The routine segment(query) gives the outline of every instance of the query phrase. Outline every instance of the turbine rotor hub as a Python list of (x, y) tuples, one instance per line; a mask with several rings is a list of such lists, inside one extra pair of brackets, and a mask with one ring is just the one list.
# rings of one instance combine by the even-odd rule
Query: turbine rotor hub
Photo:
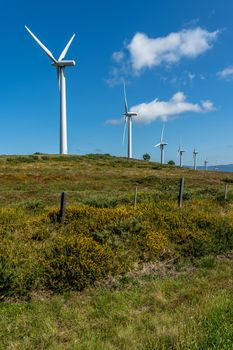
[(75, 61), (73, 60), (64, 60), (62, 61), (57, 61), (57, 63), (54, 63), (53, 61), (52, 65), (58, 67), (74, 66), (75, 66)]

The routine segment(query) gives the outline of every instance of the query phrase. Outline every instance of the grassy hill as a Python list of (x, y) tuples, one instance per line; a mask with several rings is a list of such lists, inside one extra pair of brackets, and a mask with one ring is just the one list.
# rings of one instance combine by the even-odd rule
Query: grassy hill
[(124, 159), (105, 155), (66, 156), (30, 155), (32, 156), (0, 156), (1, 200), (0, 206), (20, 204), (25, 204), (32, 202), (41, 201), (40, 205), (51, 206), (58, 205), (60, 192), (65, 191), (69, 194), (69, 204), (88, 203), (97, 200), (101, 206), (101, 200), (111, 206), (121, 203), (130, 203), (136, 186), (144, 196), (159, 199), (176, 199), (180, 176), (184, 176), (186, 181), (186, 197), (199, 198), (215, 197), (221, 194), (224, 190), (223, 186), (224, 182), (233, 183), (233, 174), (210, 171), (194, 171), (190, 169), (180, 169), (175, 167), (163, 166), (157, 163)]
[[(0, 349), (174, 349), (232, 349), (233, 338), (232, 269), (233, 230), (233, 196), (231, 190), (233, 174), (208, 171), (195, 171), (149, 162), (123, 159), (107, 155), (63, 156), (33, 155), (29, 156), (0, 156), (0, 297), (2, 301), (0, 308)], [(68, 205), (64, 224), (59, 223), (59, 201), (62, 190), (68, 194)], [(178, 209), (177, 200), (180, 177), (185, 177), (184, 205), (182, 209)], [(134, 196), (135, 186), (138, 190), (138, 204), (134, 208)], [(224, 200), (224, 184), (228, 184), (228, 199)]]

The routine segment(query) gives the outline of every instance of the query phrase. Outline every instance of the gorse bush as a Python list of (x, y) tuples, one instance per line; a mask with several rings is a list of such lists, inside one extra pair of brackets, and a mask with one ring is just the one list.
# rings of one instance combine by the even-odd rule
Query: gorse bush
[(77, 235), (79, 236), (60, 237), (55, 241), (46, 257), (48, 264), (46, 267), (46, 286), (52, 290), (61, 291), (73, 288), (72, 289), (80, 290), (89, 284), (115, 270), (116, 266), (114, 264), (114, 255), (109, 246), (107, 245), (101, 245), (91, 238), (83, 235)]
[(222, 206), (215, 201), (194, 200), (181, 210), (177, 209), (177, 203), (172, 201), (163, 202), (138, 204), (136, 209), (131, 206), (121, 206), (114, 208), (100, 208), (87, 205), (71, 206), (67, 208), (64, 225), (58, 223), (59, 211), (56, 209), (48, 211), (40, 207), (40, 203), (29, 203), (21, 208), (0, 208), (0, 290), (1, 298), (14, 295), (23, 296), (29, 296), (32, 291), (40, 289), (48, 289), (59, 292), (71, 289), (80, 290), (109, 274), (123, 274), (130, 270), (135, 264), (139, 265), (144, 262), (171, 256), (177, 259), (184, 257), (202, 257), (212, 254), (216, 254), (233, 249), (233, 213), (230, 205)]
[(12, 242), (5, 239), (2, 243), (0, 250), (0, 298), (3, 298), (7, 296), (28, 296), (32, 290), (40, 289), (43, 284), (42, 282), (45, 276), (44, 271), (44, 264), (45, 266), (44, 255), (40, 251), (38, 245), (37, 247), (31, 241), (31, 245), (27, 244), (24, 242)]

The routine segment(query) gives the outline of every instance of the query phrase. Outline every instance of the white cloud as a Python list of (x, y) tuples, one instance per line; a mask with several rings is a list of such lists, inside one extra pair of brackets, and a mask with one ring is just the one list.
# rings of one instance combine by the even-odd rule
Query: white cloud
[(125, 58), (125, 53), (121, 51), (120, 51), (113, 53), (112, 58), (114, 62), (114, 65), (110, 68), (109, 75), (108, 79), (105, 80), (107, 84), (111, 87), (115, 86), (116, 85), (122, 84), (122, 80), (126, 78), (130, 70), (130, 64), (129, 60)]
[(217, 75), (219, 78), (226, 79), (233, 78), (233, 66), (229, 66), (227, 67), (221, 71), (218, 72)]
[(185, 57), (194, 58), (203, 53), (211, 48), (213, 43), (217, 38), (219, 31), (210, 32), (200, 27), (193, 29), (185, 29), (178, 32), (173, 32), (164, 37), (150, 38), (145, 33), (136, 33), (131, 41), (127, 46), (130, 56), (132, 67), (137, 73), (144, 68), (149, 68), (160, 65), (163, 63), (170, 64), (178, 62)]
[(213, 111), (215, 109), (212, 101), (208, 100), (206, 100), (202, 102), (202, 107), (204, 111)]
[(117, 62), (118, 63), (124, 59), (124, 52), (122, 51), (117, 51), (113, 53), (112, 56), (113, 60)]
[(122, 118), (120, 119), (114, 119), (108, 120), (104, 123), (107, 125), (109, 124), (110, 125), (118, 125), (123, 123), (124, 119)]
[(155, 120), (160, 118), (161, 120), (165, 121), (171, 118), (179, 115), (186, 112), (192, 112), (196, 113), (207, 112), (214, 110), (213, 103), (209, 100), (204, 101), (200, 103), (192, 103), (186, 101), (186, 97), (183, 92), (178, 92), (173, 95), (171, 99), (167, 101), (160, 101), (156, 99), (148, 103), (142, 103), (131, 108), (131, 111), (135, 111), (139, 114), (134, 120), (141, 123), (149, 123)]

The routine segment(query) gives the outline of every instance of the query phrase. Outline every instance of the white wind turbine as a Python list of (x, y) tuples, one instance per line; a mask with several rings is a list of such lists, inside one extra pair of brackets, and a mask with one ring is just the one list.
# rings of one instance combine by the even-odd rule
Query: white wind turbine
[(164, 149), (166, 145), (167, 147), (168, 143), (164, 142), (163, 137), (165, 126), (163, 126), (161, 134), (160, 143), (157, 144), (153, 147), (160, 147), (161, 153), (161, 164), (164, 164)]
[(197, 168), (197, 157), (198, 153), (195, 149), (195, 147), (193, 152), (194, 164), (194, 170), (198, 169)]
[(183, 155), (185, 151), (182, 147), (181, 145), (181, 141), (180, 140), (180, 145), (178, 150), (179, 162), (179, 166), (182, 167), (183, 167)]
[(33, 38), (39, 45), (48, 56), (51, 60), (53, 65), (57, 68), (57, 76), (59, 85), (60, 93), (60, 154), (68, 154), (67, 139), (67, 126), (66, 103), (66, 86), (65, 71), (65, 67), (70, 66), (75, 66), (75, 60), (64, 60), (66, 54), (76, 34), (73, 35), (67, 44), (57, 60), (55, 59), (53, 55), (46, 47), (31, 31), (26, 25), (25, 28)]
[(124, 114), (123, 114), (125, 118), (125, 122), (123, 136), (123, 144), (125, 139), (126, 127), (128, 123), (128, 152), (127, 154), (128, 158), (132, 158), (132, 117), (137, 116), (137, 113), (135, 112), (131, 112), (128, 110), (128, 106), (126, 92), (125, 83), (123, 80), (124, 92), (124, 98), (125, 110)]

